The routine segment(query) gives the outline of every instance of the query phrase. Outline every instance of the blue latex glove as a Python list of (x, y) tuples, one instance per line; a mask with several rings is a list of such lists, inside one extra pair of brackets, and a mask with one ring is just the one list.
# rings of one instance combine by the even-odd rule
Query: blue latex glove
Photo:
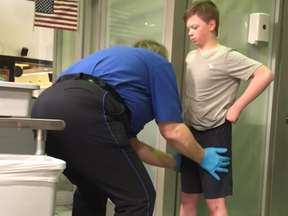
[(217, 153), (223, 153), (227, 152), (227, 149), (225, 148), (215, 148), (211, 147), (205, 149), (205, 155), (203, 159), (199, 163), (200, 166), (204, 169), (208, 171), (215, 179), (219, 181), (220, 179), (220, 177), (215, 173), (217, 172), (228, 173), (228, 169), (223, 167), (227, 167), (230, 163), (230, 158), (226, 156), (222, 156)]
[(175, 170), (176, 172), (180, 172), (182, 160), (182, 154), (177, 151), (176, 150), (173, 154), (174, 158), (176, 159), (176, 163)]

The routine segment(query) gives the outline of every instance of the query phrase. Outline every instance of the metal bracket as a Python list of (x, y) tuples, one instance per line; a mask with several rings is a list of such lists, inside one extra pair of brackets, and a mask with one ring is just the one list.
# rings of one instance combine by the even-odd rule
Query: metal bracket
[(28, 129), (32, 129), (34, 133), (34, 139), (36, 146), (36, 155), (41, 155), (45, 154), (45, 150), (46, 134), (47, 130), (63, 130), (66, 126), (64, 121), (62, 120), (41, 119), (21, 118), (0, 118), (0, 128), (9, 128)]

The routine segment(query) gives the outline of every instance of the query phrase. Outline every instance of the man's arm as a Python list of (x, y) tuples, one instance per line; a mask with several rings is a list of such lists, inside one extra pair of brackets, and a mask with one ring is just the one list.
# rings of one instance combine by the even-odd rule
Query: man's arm
[[(181, 123), (171, 122), (160, 122), (158, 125), (160, 132), (165, 139), (172, 144), (175, 149), (187, 157), (194, 161), (199, 162), (204, 158), (205, 152), (203, 148), (199, 145), (190, 131), (185, 124)], [(176, 165), (176, 160), (171, 154), (167, 154), (148, 145), (142, 142), (136, 138), (133, 138), (129, 140), (131, 144), (140, 158), (142, 162), (155, 166), (165, 168), (174, 169)]]
[(269, 69), (265, 66), (262, 65), (255, 70), (251, 77), (252, 79), (249, 85), (245, 91), (242, 95), (233, 105), (234, 108), (241, 111), (251, 102), (261, 94), (268, 86), (274, 79), (274, 76), (270, 69)]
[(164, 138), (178, 151), (187, 157), (199, 163), (199, 162), (203, 160), (205, 153), (204, 149), (199, 145), (190, 131), (184, 123), (168, 122), (160, 122), (158, 125), (161, 133)]
[(131, 144), (140, 158), (142, 162), (146, 163), (150, 165), (165, 168), (172, 169), (174, 170), (176, 166), (176, 159), (172, 156), (174, 155), (167, 154), (148, 145), (142, 142), (136, 138), (133, 138), (129, 140)]

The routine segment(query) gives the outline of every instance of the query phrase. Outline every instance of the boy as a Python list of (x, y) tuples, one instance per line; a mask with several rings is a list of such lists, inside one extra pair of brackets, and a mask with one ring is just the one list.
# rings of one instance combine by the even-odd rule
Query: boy
[[(236, 123), (241, 111), (251, 102), (263, 92), (266, 88), (274, 79), (272, 72), (265, 66), (227, 47), (221, 45), (217, 42), (217, 38), (219, 23), (219, 11), (216, 5), (210, 1), (197, 1), (190, 8), (186, 10), (184, 17), (189, 33), (190, 40), (199, 48), (188, 53), (186, 60), (187, 65), (186, 78), (186, 105), (185, 120), (191, 131), (197, 140), (203, 148), (210, 147), (224, 147), (228, 149), (226, 155), (231, 157), (231, 123)], [(182, 199), (180, 211), (180, 216), (197, 216), (197, 204), (200, 194), (203, 193), (211, 216), (228, 216), (225, 200), (226, 196), (232, 195), (232, 166), (230, 164), (228, 173), (220, 174), (221, 181), (215, 180), (202, 169), (193, 161), (183, 156), (181, 175), (182, 193), (181, 197)], [(252, 79), (248, 87), (244, 93), (239, 99), (235, 101), (240, 80), (248, 81)]]

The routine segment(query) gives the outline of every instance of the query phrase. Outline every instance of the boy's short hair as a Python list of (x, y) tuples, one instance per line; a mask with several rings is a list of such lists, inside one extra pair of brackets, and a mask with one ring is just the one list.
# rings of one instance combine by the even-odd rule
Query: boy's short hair
[(157, 53), (167, 59), (168, 59), (168, 52), (167, 48), (163, 45), (153, 40), (141, 40), (132, 44), (131, 46), (137, 48), (143, 48), (151, 50)]
[(205, 22), (207, 23), (211, 20), (215, 20), (216, 22), (215, 32), (217, 33), (218, 31), (219, 26), (220, 22), (220, 13), (217, 7), (212, 1), (208, 0), (203, 0), (205, 1), (197, 1), (192, 4), (190, 8), (189, 8), (185, 11), (183, 19), (184, 19), (185, 23), (187, 23), (187, 20), (192, 16), (196, 15), (200, 18)]

